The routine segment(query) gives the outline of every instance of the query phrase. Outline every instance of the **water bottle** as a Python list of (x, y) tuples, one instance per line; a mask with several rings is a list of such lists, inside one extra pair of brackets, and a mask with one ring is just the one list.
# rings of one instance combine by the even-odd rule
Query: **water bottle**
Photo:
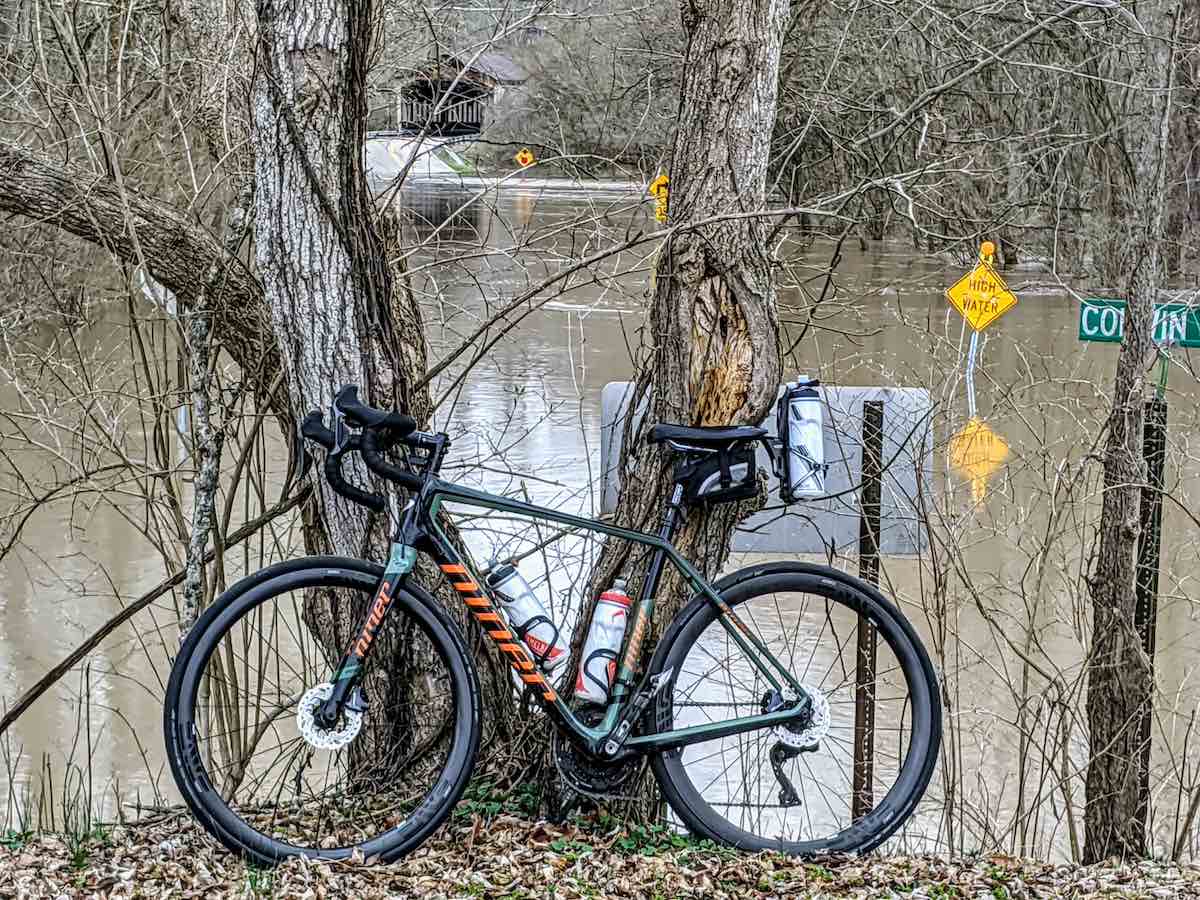
[(530, 650), (534, 660), (546, 671), (552, 670), (568, 658), (567, 647), (560, 635), (559, 630), (532, 589), (514, 566), (507, 564), (495, 568), (488, 576), (488, 584), (499, 597), (511, 631), (519, 637)]
[(615, 674), (617, 660), (627, 623), (631, 600), (625, 590), (625, 580), (618, 579), (610, 589), (601, 594), (593, 616), (590, 630), (585, 643), (574, 693), (577, 698), (594, 703), (605, 703)]
[(788, 456), (786, 468), (790, 493), (793, 497), (810, 496), (822, 496), (825, 492), (824, 480), (825, 470), (821, 402), (816, 381), (801, 380), (789, 393), (787, 452)]

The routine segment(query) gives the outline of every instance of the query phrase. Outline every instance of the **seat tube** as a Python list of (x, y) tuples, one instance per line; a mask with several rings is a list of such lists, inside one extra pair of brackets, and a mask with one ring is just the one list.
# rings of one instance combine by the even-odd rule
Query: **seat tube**
[[(659, 532), (659, 537), (666, 542), (671, 542), (677, 532), (679, 520), (679, 512), (683, 488), (682, 484), (676, 483)], [(652, 600), (656, 592), (666, 560), (666, 551), (660, 548), (654, 554), (641, 593), (640, 601), (643, 605), (648, 600)]]
[[(666, 560), (666, 551), (659, 547), (652, 557), (632, 619), (627, 629), (624, 644), (617, 668), (610, 699), (619, 703), (631, 689), (645, 633), (653, 613), (656, 592)], [(682, 484), (677, 482), (667, 507), (658, 536), (668, 543), (672, 541), (678, 529), (683, 488)]]

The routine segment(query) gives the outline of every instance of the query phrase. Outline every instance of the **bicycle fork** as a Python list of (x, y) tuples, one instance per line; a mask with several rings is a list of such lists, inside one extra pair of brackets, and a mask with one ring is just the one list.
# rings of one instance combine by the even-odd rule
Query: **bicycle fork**
[(393, 542), (388, 562), (364, 620), (340, 662), (333, 678), (331, 695), (313, 712), (316, 725), (326, 729), (334, 727), (358, 683), (359, 675), (381, 624), (388, 614), (403, 580), (413, 569), (416, 559), (416, 548), (397, 542)]

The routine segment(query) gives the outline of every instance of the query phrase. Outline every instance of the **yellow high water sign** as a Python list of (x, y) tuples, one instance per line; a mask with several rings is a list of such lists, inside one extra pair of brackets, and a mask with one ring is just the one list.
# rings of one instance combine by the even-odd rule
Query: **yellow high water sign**
[(981, 331), (1017, 304), (1017, 297), (985, 260), (981, 259), (973, 270), (962, 277), (945, 292), (947, 298), (975, 331)]
[(979, 503), (986, 497), (989, 477), (1003, 466), (1009, 455), (1009, 447), (1002, 437), (981, 420), (973, 417), (949, 440), (949, 462), (956, 472), (970, 483), (973, 501)]

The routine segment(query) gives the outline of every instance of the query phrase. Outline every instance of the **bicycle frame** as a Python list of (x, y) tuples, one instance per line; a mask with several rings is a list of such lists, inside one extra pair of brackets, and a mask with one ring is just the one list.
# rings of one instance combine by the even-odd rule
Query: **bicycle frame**
[[(540, 689), (537, 694), (551, 720), (576, 746), (596, 756), (611, 758), (622, 752), (659, 752), (734, 734), (797, 721), (809, 712), (808, 694), (700, 574), (672, 545), (680, 508), (681, 488), (678, 484), (657, 536), (627, 529), (465, 487), (427, 475), (420, 490), (406, 505), (393, 538), (390, 557), (368, 615), (334, 676), (334, 694), (327, 703), (340, 709), (356, 683), (356, 675), (370, 649), (375, 633), (390, 608), (395, 592), (413, 569), (418, 551), (431, 556), (484, 630), (492, 638), (524, 684)], [(439, 511), (448, 502), (514, 514), (524, 518), (548, 521), (627, 540), (655, 550), (640, 595), (633, 605), (604, 718), (596, 728), (582, 724), (540, 671), (521, 641), (507, 630), (491, 590), (438, 525)], [(646, 630), (654, 610), (655, 596), (664, 565), (669, 561), (693, 589), (715, 607), (724, 629), (778, 693), (789, 688), (802, 702), (791, 708), (726, 721), (685, 727), (655, 734), (627, 736), (661, 684), (649, 686), (649, 675), (631, 692)]]

